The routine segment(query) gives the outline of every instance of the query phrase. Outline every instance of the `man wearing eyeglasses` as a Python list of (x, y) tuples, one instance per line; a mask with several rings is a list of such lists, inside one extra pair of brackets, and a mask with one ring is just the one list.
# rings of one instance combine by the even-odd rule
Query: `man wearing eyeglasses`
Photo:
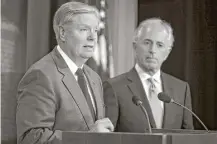
[(151, 18), (141, 22), (135, 33), (133, 44), (136, 62), (135, 66), (128, 72), (114, 78), (110, 79), (104, 83), (104, 98), (106, 106), (106, 114), (110, 119), (115, 127), (115, 131), (124, 132), (148, 132), (148, 121), (140, 109), (132, 101), (133, 96), (139, 97), (147, 111), (150, 119), (151, 127), (159, 129), (193, 129), (192, 115), (182, 108), (172, 104), (165, 104), (158, 99), (157, 95), (161, 92), (165, 92), (175, 100), (180, 103), (191, 109), (191, 98), (189, 84), (161, 71), (161, 65), (167, 58), (172, 50), (174, 39), (173, 32), (170, 24), (165, 21), (158, 18)]
[(114, 130), (113, 126), (111, 122), (108, 118), (105, 118), (103, 96), (103, 91), (100, 77), (84, 63), (93, 55), (94, 49), (97, 42), (97, 34), (99, 22), (99, 13), (97, 9), (91, 6), (77, 2), (69, 2), (62, 5), (57, 11), (54, 16), (53, 25), (58, 45), (47, 55), (30, 67), (20, 82), (18, 87), (16, 120), (17, 128), (17, 142), (24, 144), (38, 143), (42, 144), (47, 143), (61, 143), (62, 135), (62, 131), (80, 131), (103, 132), (109, 132)]

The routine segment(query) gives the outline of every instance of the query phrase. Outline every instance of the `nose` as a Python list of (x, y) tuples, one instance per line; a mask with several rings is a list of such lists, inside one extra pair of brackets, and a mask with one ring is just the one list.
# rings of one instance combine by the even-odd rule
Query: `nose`
[(89, 41), (94, 41), (96, 39), (97, 35), (98, 34), (94, 31), (90, 31), (87, 38)]
[(149, 53), (153, 54), (157, 52), (156, 51), (157, 48), (155, 44), (152, 44), (149, 48)]

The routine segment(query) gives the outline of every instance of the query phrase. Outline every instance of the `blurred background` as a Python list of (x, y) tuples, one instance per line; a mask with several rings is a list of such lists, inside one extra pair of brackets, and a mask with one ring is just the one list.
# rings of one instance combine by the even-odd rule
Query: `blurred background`
[[(147, 18), (154, 17), (159, 17), (171, 23), (174, 30), (175, 40), (174, 48), (168, 59), (163, 66), (163, 71), (186, 81), (190, 84), (192, 95), (193, 110), (211, 130), (217, 130), (217, 32), (217, 21), (216, 17), (217, 9), (217, 1), (211, 0), (74, 0), (94, 5), (100, 10), (101, 20), (101, 30), (99, 34), (99, 42), (94, 57), (88, 60), (87, 64), (93, 68), (101, 77), (104, 80), (128, 71), (133, 67), (134, 63), (132, 44), (132, 39), (134, 30), (138, 23)], [(60, 5), (71, 0), (1, 0), (1, 137), (2, 141), (16, 141), (15, 110), (16, 112), (16, 89), (19, 81), (30, 66), (52, 50), (56, 44), (55, 37), (52, 26), (53, 15)], [(203, 129), (199, 123), (194, 121), (196, 129)]]

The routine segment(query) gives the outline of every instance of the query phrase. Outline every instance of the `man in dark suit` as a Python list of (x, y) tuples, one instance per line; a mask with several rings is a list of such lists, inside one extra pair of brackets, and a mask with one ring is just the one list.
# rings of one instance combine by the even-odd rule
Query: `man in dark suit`
[(128, 72), (108, 80), (103, 84), (104, 88), (104, 98), (106, 106), (106, 114), (110, 119), (115, 127), (115, 131), (124, 132), (146, 132), (148, 125), (146, 118), (138, 106), (135, 105), (132, 101), (132, 97), (135, 96), (139, 97), (142, 101), (144, 106), (147, 110), (152, 128), (164, 129), (193, 129), (192, 115), (189, 112), (178, 106), (173, 104), (165, 104), (157, 98), (158, 93), (165, 92), (176, 101), (191, 109), (191, 98), (189, 84), (161, 71), (161, 65), (166, 60), (172, 49), (174, 39), (171, 26), (166, 22), (157, 18), (151, 18), (142, 22), (136, 30), (133, 44), (136, 62), (135, 66)]
[(99, 21), (99, 14), (96, 8), (77, 2), (70, 2), (62, 5), (56, 12), (54, 18), (53, 25), (58, 45), (47, 55), (30, 67), (20, 82), (18, 87), (16, 119), (17, 129), (17, 139), (18, 143), (27, 144), (61, 143), (62, 135), (62, 131), (81, 131), (104, 132), (108, 132), (113, 131), (114, 127), (109, 119), (105, 118), (102, 85), (100, 77), (84, 63), (92, 56), (97, 40), (97, 33)]

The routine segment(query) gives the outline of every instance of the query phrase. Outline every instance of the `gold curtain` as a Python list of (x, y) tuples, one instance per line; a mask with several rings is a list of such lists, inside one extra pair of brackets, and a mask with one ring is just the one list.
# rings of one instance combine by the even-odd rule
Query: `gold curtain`
[(133, 67), (134, 63), (134, 56), (132, 44), (133, 37), (135, 28), (137, 24), (138, 8), (138, 0), (107, 0), (108, 6), (108, 11), (107, 9), (108, 16), (108, 20), (109, 40), (111, 41), (113, 53), (114, 63), (114, 76), (116, 76), (123, 73), (128, 71)]

